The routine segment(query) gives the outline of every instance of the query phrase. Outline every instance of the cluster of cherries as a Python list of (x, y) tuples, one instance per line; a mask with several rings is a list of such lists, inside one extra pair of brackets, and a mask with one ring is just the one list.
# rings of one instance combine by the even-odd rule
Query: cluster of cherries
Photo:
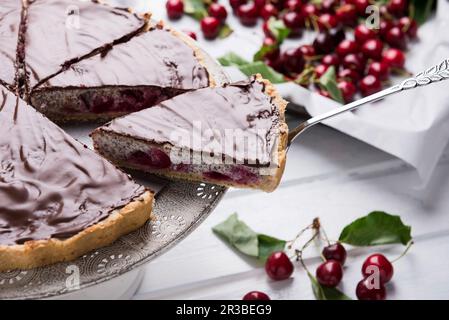
[[(318, 82), (319, 78), (332, 66), (336, 69), (338, 86), (345, 102), (351, 102), (358, 90), (364, 96), (380, 91), (392, 72), (403, 70), (405, 62), (404, 50), (406, 50), (408, 41), (417, 38), (418, 24), (409, 17), (409, 0), (389, 0), (379, 7), (380, 19), (378, 29), (371, 29), (366, 26), (364, 20), (368, 15), (366, 11), (372, 0), (323, 0), (319, 3), (307, 0), (229, 0), (234, 13), (244, 26), (255, 26), (260, 18), (264, 20), (263, 29), (265, 37), (263, 45), (269, 48), (263, 58), (268, 65), (288, 78), (306, 86)], [(290, 31), (289, 37), (300, 37), (303, 30), (308, 28), (315, 29), (318, 33), (312, 44), (280, 50), (280, 44), (269, 28), (269, 18), (282, 20), (284, 24)], [(205, 37), (209, 39), (215, 38), (228, 15), (226, 8), (215, 0), (211, 0), (208, 10), (209, 15), (201, 20), (201, 28)], [(169, 18), (176, 19), (182, 16), (184, 7), (182, 0), (169, 0), (166, 5)], [(330, 98), (330, 93), (318, 87), (318, 93)], [(350, 30), (355, 37), (349, 39), (345, 38)], [(308, 81), (302, 81), (305, 72), (308, 76)], [(196, 35), (191, 32), (187, 33), (196, 39)]]
[[(391, 280), (393, 276), (393, 265), (384, 255), (377, 253), (368, 257), (364, 262), (362, 268), (362, 274), (364, 278), (358, 284), (356, 290), (356, 295), (359, 300), (384, 300), (386, 296), (385, 284)], [(346, 260), (347, 253), (343, 245), (339, 243), (327, 245), (322, 251), (322, 255), (325, 260), (316, 270), (316, 280), (323, 286), (330, 288), (334, 288), (339, 285), (343, 277), (343, 266)], [(272, 280), (279, 281), (288, 279), (292, 274), (294, 270), (294, 265), (285, 252), (278, 251), (271, 254), (267, 260), (265, 266), (266, 273)], [(244, 296), (242, 300), (270, 300), (268, 295), (259, 291), (251, 291)], [(371, 277), (379, 277), (375, 280)]]

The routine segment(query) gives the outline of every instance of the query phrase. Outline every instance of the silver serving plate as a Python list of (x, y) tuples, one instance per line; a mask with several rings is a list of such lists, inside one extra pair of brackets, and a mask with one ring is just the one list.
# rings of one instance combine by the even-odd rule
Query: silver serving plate
[[(66, 297), (71, 298), (91, 297), (96, 298), (109, 297), (118, 298), (127, 293), (129, 297), (137, 287), (139, 279), (139, 267), (158, 256), (177, 244), (195, 229), (213, 210), (226, 192), (226, 188), (204, 183), (193, 183), (178, 181), (167, 181), (144, 174), (130, 173), (138, 182), (157, 191), (154, 212), (156, 219), (134, 232), (119, 239), (111, 245), (89, 253), (74, 261), (47, 266), (30, 270), (18, 270), (0, 273), (0, 299), (30, 299)], [(82, 125), (78, 126), (64, 126), (64, 129), (86, 145), (91, 146), (91, 141), (88, 135), (96, 125)], [(218, 84), (228, 82), (228, 78), (218, 63), (203, 51), (206, 65)], [(180, 35), (194, 47), (198, 44), (187, 36)], [(119, 292), (115, 295), (110, 294), (109, 290), (120, 290), (129, 292)], [(115, 280), (115, 287), (107, 286)], [(91, 287), (98, 284), (97, 289)]]

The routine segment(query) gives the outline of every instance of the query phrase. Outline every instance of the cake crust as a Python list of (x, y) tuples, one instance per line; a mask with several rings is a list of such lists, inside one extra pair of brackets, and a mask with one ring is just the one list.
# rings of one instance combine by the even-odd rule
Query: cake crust
[(141, 227), (149, 220), (153, 218), (152, 211), (154, 199), (154, 193), (147, 191), (139, 197), (122, 208), (114, 210), (106, 219), (87, 228), (75, 235), (67, 239), (63, 240), (56, 239), (27, 241), (22, 245), (0, 245), (0, 272), (17, 269), (29, 269), (48, 265), (60, 262), (71, 261), (93, 250), (109, 245), (119, 238)]

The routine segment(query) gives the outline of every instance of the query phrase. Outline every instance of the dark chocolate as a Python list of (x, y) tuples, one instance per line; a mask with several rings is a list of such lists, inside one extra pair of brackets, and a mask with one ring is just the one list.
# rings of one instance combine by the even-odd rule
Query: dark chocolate
[(149, 31), (133, 38), (127, 42), (115, 46), (104, 54), (91, 57), (73, 65), (65, 71), (46, 82), (40, 89), (47, 87), (52, 89), (65, 88), (124, 86), (130, 87), (135, 86), (151, 86), (187, 90), (202, 88), (209, 86), (209, 78), (207, 70), (201, 65), (192, 48), (168, 30), (155, 27)]
[(51, 238), (65, 239), (108, 217), (114, 209), (121, 208), (144, 193), (145, 189), (132, 181), (130, 177), (86, 147), (72, 138), (57, 126), (4, 88), (0, 86), (0, 245), (10, 245), (21, 244), (30, 240), (43, 240)]
[[(108, 132), (112, 132), (153, 143), (160, 144), (168, 143), (182, 149), (189, 149), (194, 152), (210, 152), (213, 147), (210, 143), (210, 134), (206, 130), (215, 130), (214, 138), (221, 144), (221, 154), (226, 158), (241, 162), (262, 166), (269, 165), (274, 152), (277, 152), (277, 129), (279, 128), (280, 114), (278, 107), (272, 102), (272, 97), (265, 93), (264, 84), (252, 78), (252, 80), (222, 87), (200, 89), (177, 96), (158, 105), (114, 120), (99, 129)], [(190, 139), (179, 141), (179, 136), (194, 137), (194, 131), (201, 132), (201, 140), (199, 144)], [(225, 148), (224, 137), (233, 139), (234, 143), (231, 148)], [(239, 143), (240, 139), (231, 136), (245, 137), (245, 143)]]

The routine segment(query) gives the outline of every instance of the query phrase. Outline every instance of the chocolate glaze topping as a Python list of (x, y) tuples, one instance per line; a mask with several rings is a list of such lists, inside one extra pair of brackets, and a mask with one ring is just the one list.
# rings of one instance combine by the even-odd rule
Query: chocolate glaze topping
[(97, 55), (74, 64), (64, 72), (50, 79), (41, 88), (49, 87), (56, 88), (89, 87), (116, 86), (154, 86), (187, 90), (207, 87), (209, 83), (209, 78), (207, 70), (199, 62), (193, 49), (183, 41), (168, 30), (158, 27), (154, 27), (149, 31), (133, 38), (125, 43), (117, 45), (102, 55)]
[(40, 240), (52, 238), (65, 239), (108, 217), (113, 209), (122, 207), (145, 192), (144, 188), (133, 182), (130, 177), (117, 169), (111, 164), (72, 138), (55, 125), (4, 88), (0, 86), (0, 245), (22, 244), (29, 240)]
[(34, 87), (38, 82), (60, 71), (62, 66), (67, 66), (98, 50), (105, 50), (115, 43), (126, 41), (134, 35), (139, 33), (146, 25), (146, 21), (124, 9), (116, 8), (101, 4), (92, 4), (93, 1), (82, 2), (77, 0), (28, 0), (27, 29), (25, 38), (26, 44), (26, 61), (30, 79), (30, 88)]
[(16, 69), (15, 65), (16, 59), (16, 50), (18, 43), (18, 37), (21, 20), (22, 4), (21, 0), (2, 0), (0, 4), (0, 84), (11, 86), (14, 85), (16, 77)]
[[(161, 103), (159, 105), (114, 120), (99, 129), (105, 131), (127, 136), (137, 139), (159, 144), (167, 143), (196, 152), (201, 152), (215, 150), (210, 143), (210, 129), (215, 130), (214, 138), (222, 146), (220, 153), (229, 158), (251, 164), (263, 166), (269, 164), (272, 157), (272, 153), (277, 151), (276, 147), (277, 135), (276, 130), (279, 126), (280, 114), (277, 106), (272, 102), (272, 98), (264, 92), (264, 84), (253, 78), (248, 81), (241, 82), (223, 87), (206, 88), (186, 93)], [(239, 129), (243, 137), (249, 137), (246, 143), (238, 143), (235, 139), (231, 149), (225, 147), (224, 137), (229, 138), (231, 134), (239, 134)], [(189, 137), (194, 137), (196, 130), (201, 133), (201, 143), (197, 144), (191, 139), (179, 141), (179, 134)], [(228, 134), (225, 130), (231, 130)]]

